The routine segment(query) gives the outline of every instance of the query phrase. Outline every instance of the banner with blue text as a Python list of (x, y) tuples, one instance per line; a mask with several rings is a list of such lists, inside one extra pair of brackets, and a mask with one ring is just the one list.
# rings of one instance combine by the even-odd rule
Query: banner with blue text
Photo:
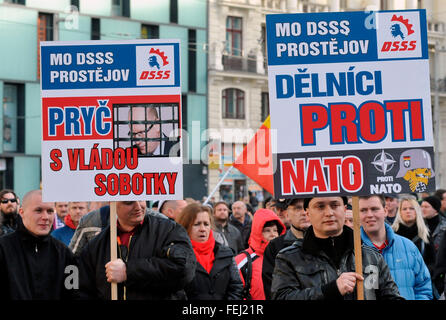
[(45, 201), (106, 201), (179, 199), (183, 197), (181, 136), (180, 44), (178, 40), (132, 40), (121, 41), (41, 42), (42, 147), (42, 179), (43, 197)]
[(354, 12), (266, 15), (271, 128), (277, 132), (277, 140), (272, 142), (276, 167), (274, 178), (275, 197), (285, 198), (330, 195), (359, 195), (391, 193), (429, 192), (435, 190), (435, 178), (428, 50), (425, 10), (406, 10), (400, 11)]

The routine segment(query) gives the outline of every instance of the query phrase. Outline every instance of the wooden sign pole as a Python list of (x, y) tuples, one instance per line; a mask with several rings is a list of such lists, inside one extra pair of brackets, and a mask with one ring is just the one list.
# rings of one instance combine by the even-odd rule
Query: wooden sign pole
[[(353, 196), (352, 199), (353, 222), (354, 230), (354, 244), (355, 264), (355, 268), (356, 268), (355, 272), (363, 276), (362, 267), (362, 259), (361, 242), (360, 229), (359, 206), (359, 196)], [(357, 280), (356, 284), (357, 292), (357, 300), (364, 300), (363, 281)]]
[[(116, 206), (116, 202), (111, 200), (110, 205), (110, 251), (111, 249), (110, 256), (110, 261), (116, 260), (117, 258), (117, 227), (116, 220), (117, 222)], [(117, 283), (112, 282), (111, 285), (111, 300), (117, 300), (118, 296)]]

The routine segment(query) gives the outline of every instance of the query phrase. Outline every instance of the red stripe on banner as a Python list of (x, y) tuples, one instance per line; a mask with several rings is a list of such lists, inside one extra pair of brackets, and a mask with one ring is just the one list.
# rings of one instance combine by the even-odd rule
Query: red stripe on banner
[(161, 103), (179, 103), (178, 117), (181, 129), (181, 95), (156, 95), (154, 96), (106, 96), (84, 97), (72, 97), (42, 98), (42, 118), (43, 134), (42, 136), (44, 141), (59, 140), (104, 140), (113, 139), (113, 105)]

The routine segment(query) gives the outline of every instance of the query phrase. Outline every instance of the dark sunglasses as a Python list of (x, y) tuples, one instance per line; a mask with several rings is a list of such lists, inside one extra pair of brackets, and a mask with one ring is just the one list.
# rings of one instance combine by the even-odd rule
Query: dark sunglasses
[(5, 204), (9, 202), (14, 203), (18, 202), (16, 201), (18, 200), (14, 198), (12, 199), (2, 199), (1, 202), (3, 204)]

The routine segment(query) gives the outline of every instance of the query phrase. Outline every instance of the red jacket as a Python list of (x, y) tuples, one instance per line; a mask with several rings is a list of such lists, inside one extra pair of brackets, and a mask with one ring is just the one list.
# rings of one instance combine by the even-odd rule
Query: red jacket
[[(250, 294), (253, 300), (265, 300), (265, 296), (263, 287), (262, 274), (263, 254), (265, 249), (269, 242), (264, 239), (262, 233), (265, 223), (272, 221), (277, 221), (280, 227), (278, 231), (280, 236), (286, 232), (286, 227), (279, 218), (273, 211), (266, 209), (258, 209), (254, 215), (250, 237), (248, 242), (250, 247), (246, 251), (250, 254), (253, 260), (252, 267), (252, 274)], [(241, 253), (235, 258), (243, 284), (245, 285), (241, 269), (246, 263), (247, 259), (245, 253)]]

